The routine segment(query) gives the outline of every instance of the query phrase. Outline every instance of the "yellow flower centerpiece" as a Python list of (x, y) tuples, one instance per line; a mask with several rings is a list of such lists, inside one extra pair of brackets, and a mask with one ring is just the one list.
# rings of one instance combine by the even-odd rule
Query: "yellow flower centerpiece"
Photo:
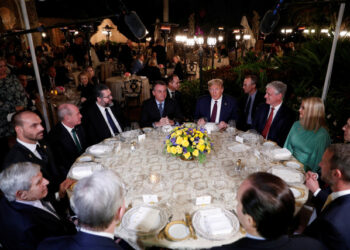
[(174, 156), (176, 156), (186, 160), (198, 159), (199, 162), (202, 163), (206, 160), (206, 154), (210, 153), (212, 148), (212, 144), (206, 130), (203, 128), (199, 129), (188, 127), (184, 125), (174, 128), (167, 137), (165, 142), (166, 146), (166, 152)]

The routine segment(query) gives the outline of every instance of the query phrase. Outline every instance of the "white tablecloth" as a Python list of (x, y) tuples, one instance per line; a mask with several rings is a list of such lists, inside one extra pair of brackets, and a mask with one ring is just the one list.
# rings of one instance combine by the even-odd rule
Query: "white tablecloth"
[[(259, 160), (256, 155), (256, 150), (262, 152), (267, 148), (259, 144), (246, 144), (255, 150), (235, 153), (227, 148), (237, 145), (234, 134), (227, 132), (213, 132), (210, 136), (213, 143), (213, 151), (207, 157), (206, 163), (202, 164), (196, 161), (184, 161), (164, 153), (164, 142), (166, 135), (160, 131), (154, 130), (146, 135), (146, 139), (136, 145), (136, 150), (132, 151), (130, 142), (123, 142), (120, 150), (116, 151), (109, 157), (95, 158), (95, 161), (101, 163), (104, 167), (116, 170), (125, 182), (127, 191), (126, 202), (126, 208), (130, 205), (134, 207), (143, 203), (142, 194), (156, 194), (159, 200), (158, 206), (167, 210), (172, 216), (172, 220), (185, 220), (185, 213), (193, 214), (197, 210), (204, 207), (195, 205), (196, 197), (209, 195), (213, 198), (210, 206), (220, 207), (229, 210), (236, 210), (236, 192), (242, 180), (252, 172), (261, 171), (266, 171), (271, 167), (282, 163), (274, 162), (266, 154), (261, 154)], [(233, 242), (244, 236), (239, 231), (234, 237), (221, 241), (211, 241), (198, 236), (197, 240), (192, 239), (176, 242), (172, 242), (165, 239), (160, 240), (156, 236), (142, 239), (141, 249), (146, 246), (158, 246), (177, 249), (182, 248), (208, 248)], [(121, 226), (116, 229), (116, 234), (122, 238), (135, 243), (140, 239), (126, 231)], [(308, 192), (305, 186), (300, 183), (298, 185), (305, 189), (304, 196), (297, 200), (298, 208), (307, 201)], [(235, 170), (236, 164), (239, 158), (245, 166), (245, 171), (240, 172)], [(279, 148), (277, 145), (272, 148)]]
[[(114, 99), (118, 101), (119, 102), (124, 101), (124, 98), (122, 94), (122, 87), (124, 86), (124, 82), (125, 78), (121, 76), (113, 76), (115, 77), (110, 77), (106, 79), (106, 83), (110, 88)], [(143, 82), (142, 83), (141, 104), (144, 100), (146, 100), (150, 98), (150, 86), (148, 78), (143, 76), (135, 76), (135, 78), (139, 79)]]
[[(227, 57), (223, 58), (220, 58), (222, 59), (216, 58), (214, 58), (214, 67), (216, 67), (216, 68), (224, 66), (229, 65), (229, 58)], [(212, 58), (208, 59), (207, 64), (207, 66), (211, 67), (212, 65), (212, 59), (210, 59)]]

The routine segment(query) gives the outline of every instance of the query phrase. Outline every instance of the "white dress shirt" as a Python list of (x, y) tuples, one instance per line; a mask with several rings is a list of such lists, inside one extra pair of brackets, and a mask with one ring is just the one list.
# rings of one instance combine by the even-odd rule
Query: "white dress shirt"
[(100, 106), (96, 101), (97, 106), (99, 109), (109, 129), (112, 136), (115, 136), (115, 134), (109, 123), (107, 118), (105, 109), (107, 108), (111, 117), (119, 132), (120, 133), (122, 133), (123, 132), (118, 122), (110, 108), (111, 107), (104, 107)]
[(104, 237), (109, 238), (113, 240), (114, 239), (114, 235), (110, 233), (106, 232), (96, 231), (89, 230), (84, 228), (80, 228), (80, 231), (88, 234)]
[(42, 160), (42, 158), (40, 154), (38, 153), (36, 149), (37, 145), (39, 145), (39, 143), (33, 144), (24, 142), (17, 138), (17, 140), (16, 138), (17, 142), (21, 144), (33, 153), (38, 159)]
[(221, 103), (222, 105), (222, 96), (217, 100), (211, 99), (210, 117), (211, 117), (212, 111), (215, 104), (215, 101), (217, 101), (217, 111), (216, 116), (215, 123), (219, 123), (220, 121)]
[[(75, 142), (75, 140), (73, 136), (72, 131), (74, 128), (71, 128), (67, 126), (62, 122), (61, 122), (64, 127), (66, 128), (74, 142)], [(80, 139), (79, 141), (79, 137), (77, 134), (77, 139), (80, 144), (81, 144)]]

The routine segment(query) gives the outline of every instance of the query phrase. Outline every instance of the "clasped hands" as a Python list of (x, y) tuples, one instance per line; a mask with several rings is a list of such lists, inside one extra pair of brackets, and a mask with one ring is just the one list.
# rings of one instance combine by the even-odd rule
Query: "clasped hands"
[(308, 171), (305, 175), (305, 184), (309, 189), (312, 193), (313, 193), (319, 189), (319, 184), (317, 178), (318, 180), (318, 174), (311, 171)]
[(156, 122), (153, 124), (157, 127), (159, 127), (169, 125), (173, 126), (175, 123), (174, 121), (170, 119), (167, 116), (162, 118), (158, 121), (160, 122)]

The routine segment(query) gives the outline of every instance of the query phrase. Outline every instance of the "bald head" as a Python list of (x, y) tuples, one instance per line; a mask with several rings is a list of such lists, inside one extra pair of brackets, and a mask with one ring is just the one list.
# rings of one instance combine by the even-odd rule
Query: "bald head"
[(58, 108), (58, 117), (61, 122), (65, 125), (69, 127), (73, 128), (78, 125), (81, 124), (81, 120), (82, 116), (77, 106), (72, 104), (66, 103), (65, 104), (61, 104)]

